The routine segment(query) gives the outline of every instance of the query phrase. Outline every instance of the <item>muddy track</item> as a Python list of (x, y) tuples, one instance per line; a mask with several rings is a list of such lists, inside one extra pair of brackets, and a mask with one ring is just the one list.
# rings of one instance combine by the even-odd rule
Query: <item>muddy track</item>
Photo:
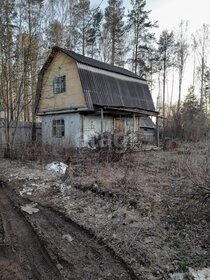
[(20, 211), (17, 211), (12, 204), (9, 198), (9, 194), (5, 186), (0, 182), (0, 204), (1, 224), (3, 225), (1, 229), (2, 242), (0, 248), (0, 279), (48, 279), (62, 279), (58, 270), (52, 261), (48, 253), (41, 243), (39, 239), (28, 222), (24, 219)]
[(134, 208), (136, 208), (136, 207), (138, 203), (138, 199), (132, 198), (132, 199), (128, 197), (128, 194), (126, 194), (126, 195), (119, 192), (115, 192), (112, 190), (101, 190), (100, 188), (96, 187), (93, 185), (81, 186), (83, 185), (74, 185), (74, 188), (85, 193), (89, 191), (95, 195), (96, 195), (101, 198), (113, 201), (114, 202), (120, 202), (121, 204), (125, 204)]
[(114, 252), (104, 244), (95, 239), (93, 235), (66, 217), (51, 209), (38, 205), (39, 212), (32, 215), (25, 214), (19, 210), (21, 205), (27, 202), (16, 195), (0, 181), (0, 279), (64, 279), (109, 280), (120, 279), (125, 280), (134, 279), (138, 279), (130, 268), (123, 260), (116, 256)]

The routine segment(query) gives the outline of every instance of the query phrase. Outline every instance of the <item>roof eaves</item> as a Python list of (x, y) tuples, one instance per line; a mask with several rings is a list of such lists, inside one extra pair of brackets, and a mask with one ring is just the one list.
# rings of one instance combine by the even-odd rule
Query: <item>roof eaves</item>
[(146, 115), (158, 116), (159, 114), (159, 112), (158, 111), (143, 109), (144, 108), (129, 107), (125, 107), (109, 106), (105, 105), (103, 106), (95, 104), (92, 104), (96, 107), (94, 108), (102, 108), (106, 109), (121, 110), (130, 111), (134, 113), (136, 112), (137, 113), (141, 111), (141, 112), (145, 112)]

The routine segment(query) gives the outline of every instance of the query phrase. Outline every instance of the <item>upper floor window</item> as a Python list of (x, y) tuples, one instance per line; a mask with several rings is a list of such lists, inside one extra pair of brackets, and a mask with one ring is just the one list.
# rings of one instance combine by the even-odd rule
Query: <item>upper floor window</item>
[(55, 77), (53, 81), (53, 93), (56, 94), (62, 93), (66, 91), (66, 77), (65, 75), (63, 76)]

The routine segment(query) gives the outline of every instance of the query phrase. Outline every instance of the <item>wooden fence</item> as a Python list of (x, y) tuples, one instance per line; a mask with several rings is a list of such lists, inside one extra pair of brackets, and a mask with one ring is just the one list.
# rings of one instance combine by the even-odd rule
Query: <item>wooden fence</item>
[[(35, 126), (31, 123), (25, 122), (19, 122), (17, 128), (12, 123), (9, 129), (9, 131), (10, 135), (15, 134), (15, 147), (22, 146), (30, 144), (33, 140), (36, 141), (40, 141), (41, 143), (41, 123), (35, 123)], [(0, 157), (4, 157), (5, 153), (6, 146), (7, 146), (5, 134), (5, 129), (4, 125), (0, 121)]]

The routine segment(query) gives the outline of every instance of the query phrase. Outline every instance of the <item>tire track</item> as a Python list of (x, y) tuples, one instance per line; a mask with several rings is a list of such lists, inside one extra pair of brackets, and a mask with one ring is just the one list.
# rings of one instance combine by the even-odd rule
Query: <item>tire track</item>
[[(34, 215), (26, 215), (27, 220), (31, 223), (37, 234), (41, 238), (50, 254), (62, 267), (61, 272), (65, 279), (85, 279), (90, 280), (94, 279), (112, 280), (119, 279), (121, 280), (138, 279), (132, 270), (120, 257), (116, 255), (114, 251), (101, 241), (96, 238), (93, 233), (85, 229), (72, 220), (56, 210), (39, 205), (38, 207), (40, 211)], [(69, 237), (70, 241), (64, 237)], [(17, 206), (17, 199), (15, 203)]]
[[(5, 260), (13, 262), (13, 266), (18, 273), (13, 277), (4, 279), (28, 279), (44, 279), (94, 280), (135, 280), (139, 279), (134, 273), (132, 269), (110, 248), (100, 240), (96, 239), (92, 232), (85, 229), (72, 220), (56, 210), (39, 205), (39, 212), (32, 215), (20, 211), (20, 206), (29, 202), (16, 194), (8, 188), (0, 188), (0, 213), (2, 214), (5, 234), (4, 243), (8, 244), (10, 251), (6, 248)], [(0, 270), (1, 272), (1, 264), (5, 268), (0, 256)], [(8, 275), (12, 274), (13, 271), (9, 271)], [(13, 252), (15, 257), (12, 260)]]
[(34, 279), (41, 279), (45, 280), (50, 279), (54, 280), (63, 279), (60, 274), (55, 265), (52, 261), (48, 253), (36, 234), (34, 233), (33, 229), (30, 225), (24, 218), (21, 213), (14, 208), (8, 196), (9, 194), (7, 188), (3, 186), (0, 181), (0, 211), (2, 219), (4, 232), (4, 238), (3, 243), (0, 247), (0, 279), (19, 279), (23, 280)]

